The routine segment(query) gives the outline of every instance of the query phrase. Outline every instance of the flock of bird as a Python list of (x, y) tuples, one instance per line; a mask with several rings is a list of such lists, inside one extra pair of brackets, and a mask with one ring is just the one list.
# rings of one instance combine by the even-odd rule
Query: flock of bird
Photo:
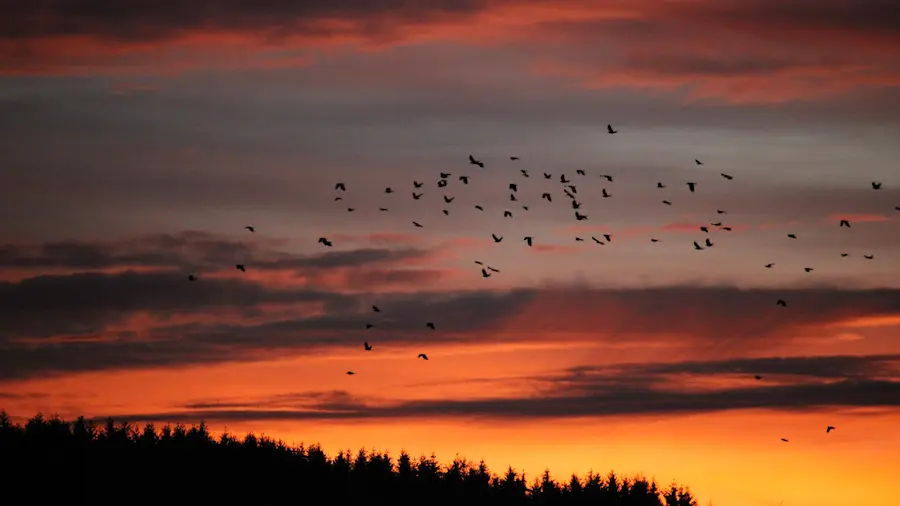
[[(578, 186), (564, 174), (560, 174), (558, 180), (562, 187), (563, 194), (570, 200), (575, 220), (580, 221), (588, 220), (588, 215), (580, 213), (581, 204), (578, 200)], [(485, 279), (501, 271), (475, 259), (475, 264), (481, 267), (481, 274)], [(732, 227), (726, 225), (721, 221), (712, 222), (709, 226), (700, 226), (699, 231), (710, 234), (710, 226), (723, 231), (732, 231)], [(698, 251), (714, 247), (715, 243), (707, 237), (702, 241), (693, 241), (693, 248)], [(413, 181), (412, 198), (417, 201), (422, 198), (424, 182)], [(611, 234), (601, 234), (602, 240), (594, 236), (589, 238), (598, 245), (604, 245), (613, 241)], [(509, 183), (509, 202), (517, 202), (518, 183)], [(451, 174), (440, 172), (437, 188), (446, 188)], [(484, 169), (486, 164), (469, 154), (468, 159), (469, 165)], [(689, 193), (694, 193), (698, 183), (694, 181), (687, 181), (683, 182)], [(320, 237), (318, 243), (331, 248), (334, 244), (326, 237)], [(346, 184), (338, 181), (334, 186), (334, 190), (340, 192), (346, 191)], [(464, 185), (468, 185), (471, 177), (466, 175), (459, 175), (458, 180)], [(534, 244), (533, 236), (526, 236), (522, 239), (529, 248)], [(544, 192), (540, 198), (553, 203), (552, 193)], [(614, 183), (614, 176), (606, 174), (599, 174), (608, 183)], [(367, 341), (363, 341), (363, 351), (370, 352), (374, 347)], [(839, 227), (851, 227), (850, 220), (842, 219), (838, 223)], [(449, 205), (456, 198), (443, 195), (443, 203)], [(883, 184), (879, 182), (871, 182), (872, 190), (880, 190)], [(601, 198), (611, 198), (612, 194), (602, 187)], [(496, 243), (502, 242), (505, 237), (492, 234), (492, 240)], [(607, 133), (611, 135), (619, 133), (611, 125), (607, 125)], [(721, 177), (728, 181), (734, 180), (734, 176), (720, 172)], [(520, 169), (521, 177), (530, 178), (531, 174), (525, 169)], [(787, 301), (779, 299), (774, 303), (781, 307), (787, 307)], [(503, 212), (504, 218), (513, 218), (513, 213), (508, 209)], [(543, 178), (547, 180), (555, 179), (551, 173), (543, 172)], [(435, 331), (436, 325), (432, 322), (426, 322), (425, 327)], [(243, 264), (236, 264), (236, 269), (246, 273), (246, 266)], [(587, 177), (585, 170), (577, 169), (576, 176)], [(663, 182), (656, 182), (656, 188), (661, 189), (668, 188)], [(412, 220), (412, 225), (417, 228), (424, 228), (423, 224)], [(386, 187), (384, 193), (389, 194), (396, 193), (392, 187)], [(728, 211), (716, 208), (716, 215), (725, 215)], [(372, 305), (372, 313), (380, 313), (381, 309), (376, 305)], [(425, 353), (419, 353), (417, 359), (429, 360)], [(189, 274), (188, 279), (193, 282), (199, 278), (194, 274)], [(870, 260), (875, 259), (873, 254), (864, 254), (863, 258)], [(672, 201), (662, 199), (661, 204), (672, 206)], [(790, 232), (787, 237), (796, 241), (797, 235)], [(246, 226), (245, 229), (252, 233), (256, 231), (253, 226)], [(365, 323), (365, 329), (374, 328), (374, 323)], [(475, 204), (474, 209), (484, 212), (484, 207)], [(698, 159), (693, 160), (698, 167), (705, 164)], [(768, 263), (763, 266), (770, 269), (774, 267), (776, 263)], [(516, 155), (508, 158), (514, 162), (521, 160)], [(813, 272), (813, 267), (804, 267), (805, 273)], [(828, 426), (825, 433), (830, 433), (836, 427)], [(584, 238), (576, 236), (576, 242), (585, 242)], [(651, 243), (658, 243), (659, 239), (650, 237)], [(443, 215), (449, 215), (449, 209), (442, 209)], [(762, 380), (763, 376), (756, 374), (754, 380)], [(379, 212), (388, 212), (388, 208), (380, 207)], [(346, 212), (354, 212), (356, 208), (348, 207)], [(341, 196), (335, 196), (334, 201), (344, 200)], [(522, 205), (522, 210), (529, 211), (528, 206)], [(850, 253), (840, 253), (841, 257), (847, 257)], [(347, 371), (346, 375), (355, 375), (354, 371)], [(895, 206), (895, 211), (900, 211), (900, 206)], [(790, 442), (785, 438), (781, 438), (782, 442)]]

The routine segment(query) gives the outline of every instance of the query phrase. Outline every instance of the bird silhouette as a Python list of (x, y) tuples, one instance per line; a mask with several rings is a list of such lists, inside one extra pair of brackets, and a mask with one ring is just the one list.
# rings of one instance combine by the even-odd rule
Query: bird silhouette
[(726, 214), (727, 212), (728, 211), (720, 210), (717, 209), (717, 214)]
[(470, 153), (469, 158), (469, 160), (470, 164), (474, 165), (478, 165), (479, 167), (483, 168), (484, 166), (483, 162), (476, 160)]
[(573, 209), (578, 209), (581, 207), (581, 203), (573, 199), (571, 204)]
[(707, 238), (706, 237), (705, 242), (706, 247), (712, 247), (715, 245), (709, 240), (711, 239)]
[(607, 242), (611, 242), (611, 236), (612, 235), (604, 233), (606, 234), (602, 234), (604, 238), (605, 238)]
[(580, 221), (585, 220), (587, 219), (587, 215), (582, 215), (578, 212), (576, 210), (575, 214), (576, 220)]
[(583, 238), (579, 237), (575, 237), (575, 241), (579, 242), (583, 242), (584, 240)]
[(426, 354), (422, 353), (418, 354), (417, 358), (420, 358), (424, 360), (429, 360)]
[(437, 184), (437, 187), (442, 188), (446, 187), (448, 184), (448, 182), (447, 181), (442, 179), (443, 180), (439, 180)]
[(598, 244), (602, 245), (605, 244), (596, 238), (597, 237), (592, 236), (591, 235), (592, 240)]
[(706, 233), (709, 233), (709, 231), (707, 227), (706, 226), (702, 226), (701, 225), (700, 230)]
[(566, 189), (564, 189), (564, 194), (568, 197), (572, 199), (575, 199), (575, 196)]
[(599, 175), (604, 178), (609, 182), (613, 182), (613, 176), (604, 174)]
[(372, 305), (373, 312), (381, 312), (380, 307), (379, 309), (376, 305)]
[(529, 209), (528, 207), (523, 205), (522, 208), (523, 210), (528, 211)]
[(874, 258), (874, 255), (863, 255), (864, 258), (870, 260)]
[(384, 193), (388, 194), (393, 193), (393, 191), (391, 187), (387, 187), (386, 189), (385, 187)]
[(490, 266), (487, 266), (487, 269), (493, 272), (497, 273), (501, 272), (499, 270)]
[(503, 237), (499, 237), (494, 234), (492, 234), (492, 237), (495, 243), (498, 243), (502, 241), (503, 239)]
[(564, 176), (566, 175), (562, 174), (560, 176), (560, 183), (561, 183), (565, 184), (571, 182)]
[(666, 188), (666, 186), (661, 182), (657, 182), (657, 188), (663, 189), (661, 188)]
[(412, 221), (413, 225), (418, 228), (423, 228), (423, 225), (422, 225), (415, 221)]
[(567, 186), (571, 191), (573, 194), (577, 194), (577, 187), (573, 185), (567, 185)]
[(544, 178), (546, 179), (550, 179), (552, 178), (552, 174), (544, 173), (543, 174)]
[(413, 181), (413, 184), (415, 188), (421, 188), (424, 184), (424, 183), (416, 181)]
[(474, 208), (481, 211), (484, 211), (483, 207), (479, 205), (475, 205)]
[(512, 211), (506, 210), (504, 212), (504, 217), (507, 217), (512, 218), (513, 216), (511, 212)]
[(797, 236), (795, 234), (791, 233), (787, 234), (787, 236), (788, 238), (797, 239)]
[(661, 242), (658, 239), (652, 238), (649, 240), (654, 243), (659, 242)]
[(532, 237), (530, 236), (528, 236), (523, 239), (527, 244), (530, 248), (532, 245)]
[(188, 276), (188, 280), (191, 281), (195, 281), (198, 279), (196, 275), (192, 274), (189, 274)]
[(611, 197), (611, 193), (610, 195), (605, 188), (603, 188), (601, 193), (602, 195), (602, 197), (607, 198)]
[(576, 174), (580, 175), (585, 176), (585, 171), (581, 169), (577, 169), (576, 172)]
[(780, 299), (775, 303), (778, 305), (784, 307), (788, 306), (787, 305), (786, 301)]
[(381, 207), (383, 208), (379, 208), (379, 211), (384, 212), (389, 211), (387, 210), (389, 209)]
[(510, 194), (510, 201), (517, 201), (517, 199), (515, 195), (516, 194)]
[(514, 156), (510, 156), (510, 160), (515, 161), (515, 160), (519, 160), (519, 157)]
[(525, 178), (530, 177), (528, 171), (524, 169), (520, 169), (520, 171)]
[(481, 270), (483, 278), (487, 278), (491, 276), (491, 274), (489, 273), (484, 269)]
[(781, 438), (781, 441), (785, 442), (789, 442), (789, 440), (785, 438)]
[(335, 202), (343, 200), (342, 197), (335, 197), (334, 200)]
[(426, 325), (426, 327), (432, 329), (430, 330), (435, 330), (435, 326), (433, 322), (427, 322)]
[(445, 209), (441, 211), (443, 212), (443, 214), (447, 216), (449, 216), (449, 211)]
[(846, 253), (841, 253), (840, 256), (842, 257), (846, 257), (850, 254)]
[(662, 202), (663, 204), (671, 206), (672, 204), (671, 202), (667, 200), (663, 200)]
[(871, 184), (873, 189), (877, 190), (881, 189), (882, 183), (880, 182), (872, 182)]
[(775, 265), (774, 263), (770, 263), (765, 265), (766, 268), (771, 268)]
[(728, 180), (732, 180), (733, 178), (734, 177), (724, 173), (719, 174), (724, 178)]
[(613, 128), (609, 123), (607, 126), (607, 130), (608, 134), (613, 134), (618, 133), (618, 131), (613, 129)]
[(365, 326), (366, 329), (370, 329), (370, 328), (374, 327), (374, 325), (369, 323), (366, 323)]
[(808, 273), (813, 271), (814, 269), (809, 267), (805, 267), (804, 270)]
[(835, 427), (833, 426), (827, 426), (826, 429), (826, 433), (830, 433), (833, 430), (835, 430)]
[(412, 194), (414, 200), (419, 200), (423, 195), (422, 193), (418, 194), (417, 195), (414, 191)]
[(255, 228), (252, 226), (245, 226), (244, 228), (252, 233), (255, 232)]
[(695, 240), (693, 243), (695, 249), (698, 250), (703, 250), (704, 248), (699, 245)]
[(347, 212), (351, 212), (355, 211), (355, 208), (347, 208)]
[(236, 264), (236, 269), (242, 271), (242, 272), (246, 272), (245, 267), (243, 264)]
[(549, 193), (543, 193), (541, 198), (547, 200), (548, 202), (552, 202), (551, 194)]
[(450, 197), (444, 196), (443, 198), (445, 203), (450, 203), (456, 198), (454, 197)]
[(354, 375), (356, 374), (352, 371), (347, 371), (346, 374), (349, 375)]
[(320, 239), (319, 237), (318, 243), (322, 244), (328, 247), (330, 247), (333, 245), (327, 238), (321, 237)]
[(469, 180), (469, 177), (467, 176), (459, 176), (459, 178), (458, 178), (462, 183), (467, 185)]
[(763, 379), (763, 376), (762, 376), (758, 374), (753, 377), (757, 380), (759, 380)]
[(367, 342), (364, 342), (364, 350), (366, 351), (370, 351), (372, 350), (372, 346)]
[(700, 161), (696, 159), (695, 160), (696, 165), (702, 165), (704, 164)]
[(343, 183), (340, 182), (335, 185), (335, 190), (346, 191), (346, 188), (344, 183)]
[(689, 188), (690, 191), (693, 192), (695, 191), (696, 182), (688, 182), (686, 183)]
[(453, 174), (447, 173), (439, 173), (440, 177), (443, 179), (445, 179), (452, 175)]
[(509, 185), (509, 189), (512, 191), (517, 191), (517, 184), (513, 183), (510, 183)]

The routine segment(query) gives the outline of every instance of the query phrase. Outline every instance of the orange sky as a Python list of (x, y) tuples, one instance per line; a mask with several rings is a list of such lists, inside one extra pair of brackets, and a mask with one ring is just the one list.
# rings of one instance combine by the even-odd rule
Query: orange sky
[[(896, 16), (877, 0), (572, 1), (298, 2), (286, 5), (200, 0), (148, 9), (145, 2), (108, 9), (98, 0), (47, 8), (21, 2), (0, 20), (0, 207), (8, 218), (0, 232), (0, 406), (20, 421), (37, 412), (187, 423), (205, 419), (214, 430), (255, 431), (297, 442), (320, 442), (331, 452), (361, 446), (486, 460), (495, 472), (511, 465), (534, 477), (546, 467), (560, 480), (572, 472), (637, 473), (690, 486), (702, 505), (763, 506), (887, 505), (895, 502), (900, 413), (900, 240), (900, 56)], [(498, 270), (485, 279), (476, 261)]]

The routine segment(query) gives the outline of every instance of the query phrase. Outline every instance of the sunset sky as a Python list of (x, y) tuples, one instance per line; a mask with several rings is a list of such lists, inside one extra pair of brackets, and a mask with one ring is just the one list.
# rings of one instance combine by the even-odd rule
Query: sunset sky
[[(549, 467), (554, 477), (612, 470), (690, 485), (703, 506), (832, 506), (894, 504), (900, 471), (900, 136), (900, 21), (894, 0), (360, 0), (0, 1), (0, 406), (20, 421), (37, 413), (191, 424), (203, 418), (215, 431), (260, 432), (292, 442), (320, 442), (329, 452), (364, 447), (485, 461), (497, 473), (510, 465), (532, 477)], [(587, 220), (577, 221), (559, 175), (570, 179)], [(485, 279), (476, 259), (501, 271)], [(508, 184), (518, 183), (517, 202), (510, 202)], [(708, 236), (714, 247), (695, 250)]]

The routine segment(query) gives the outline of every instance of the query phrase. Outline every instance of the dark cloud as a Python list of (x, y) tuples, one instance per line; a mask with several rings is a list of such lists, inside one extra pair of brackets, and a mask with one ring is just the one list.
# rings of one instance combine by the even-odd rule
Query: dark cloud
[(119, 41), (154, 40), (179, 36), (194, 30), (254, 31), (277, 37), (305, 32), (318, 35), (328, 35), (339, 30), (316, 24), (323, 19), (337, 19), (357, 22), (359, 31), (378, 29), (378, 18), (386, 16), (409, 23), (423, 22), (433, 18), (473, 13), (485, 8), (490, 3), (485, 0), (441, 0), (424, 3), (409, 2), (404, 0), (388, 0), (376, 2), (357, 0), (336, 2), (327, 0), (224, 0), (199, 0), (184, 2), (172, 0), (153, 2), (117, 2), (113, 0), (39, 0), (24, 2), (2, 1), (4, 15), (0, 22), (0, 36), (7, 38), (23, 38), (86, 35)]
[[(676, 371), (690, 371), (700, 374), (735, 373), (734, 361), (723, 362), (659, 364), (632, 364), (609, 368), (603, 375), (586, 374), (584, 368), (575, 368), (553, 378), (557, 388), (528, 398), (494, 398), (470, 400), (427, 400), (396, 402), (385, 399), (366, 401), (342, 391), (286, 394), (264, 399), (230, 402), (197, 402), (184, 406), (185, 411), (123, 415), (126, 419), (177, 422), (204, 420), (211, 421), (362, 419), (421, 417), (551, 418), (628, 415), (661, 415), (747, 409), (803, 410), (827, 407), (900, 407), (900, 382), (875, 379), (862, 371), (868, 365), (881, 370), (888, 361), (897, 361), (900, 356), (757, 358), (755, 363), (770, 372), (794, 375), (809, 375), (838, 381), (798, 384), (760, 384), (697, 391), (671, 384), (662, 389), (662, 375)], [(249, 409), (256, 405), (263, 409)]]

